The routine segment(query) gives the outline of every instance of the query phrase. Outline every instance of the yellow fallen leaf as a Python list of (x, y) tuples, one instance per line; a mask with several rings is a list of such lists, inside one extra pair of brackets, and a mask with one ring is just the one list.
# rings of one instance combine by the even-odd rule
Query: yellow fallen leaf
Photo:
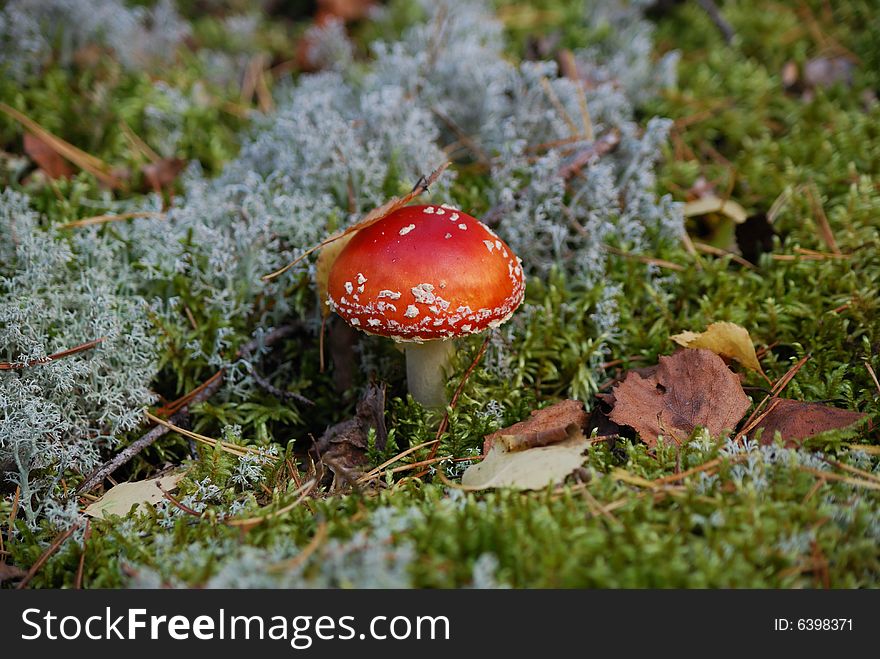
[(748, 214), (742, 206), (733, 200), (725, 200), (713, 195), (709, 195), (684, 204), (683, 212), (685, 217), (691, 217), (703, 215), (711, 213), (721, 213), (740, 225), (746, 221)]
[(561, 482), (576, 469), (582, 465), (585, 459), (584, 453), (588, 447), (588, 441), (579, 429), (567, 439), (551, 445), (512, 452), (508, 452), (502, 442), (494, 442), (485, 459), (467, 469), (463, 475), (461, 483), (466, 489), (484, 489), (505, 487), (520, 490), (536, 490)]
[(152, 505), (161, 501), (164, 497), (162, 490), (169, 491), (175, 489), (185, 474), (180, 473), (163, 477), (134, 482), (121, 483), (111, 488), (100, 498), (85, 509), (84, 514), (94, 517), (99, 518), (109, 514), (126, 516), (134, 505)]
[(763, 375), (750, 335), (746, 329), (734, 323), (723, 321), (710, 324), (704, 332), (698, 333), (690, 331), (685, 331), (671, 337), (677, 344), (687, 348), (697, 349), (701, 348), (709, 350), (721, 356), (736, 360), (742, 365)]

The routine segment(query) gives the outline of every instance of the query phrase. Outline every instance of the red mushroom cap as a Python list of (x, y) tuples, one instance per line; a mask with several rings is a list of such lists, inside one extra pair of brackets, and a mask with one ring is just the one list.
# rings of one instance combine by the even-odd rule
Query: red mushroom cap
[(525, 283), (521, 262), (508, 245), (483, 223), (461, 211), (446, 205), (434, 206), (406, 206), (358, 232), (337, 256), (330, 273), (327, 304), (350, 324), (366, 332), (391, 337), (399, 341), (427, 341), (477, 333), (505, 322), (523, 301)]

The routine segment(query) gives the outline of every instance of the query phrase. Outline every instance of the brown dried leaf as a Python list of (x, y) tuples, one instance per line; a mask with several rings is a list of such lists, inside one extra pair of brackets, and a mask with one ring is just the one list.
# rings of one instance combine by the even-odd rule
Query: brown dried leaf
[(320, 459), (335, 476), (338, 483), (354, 483), (367, 465), (368, 433), (371, 428), (375, 429), (377, 449), (384, 450), (388, 436), (384, 418), (385, 408), (385, 384), (370, 383), (362, 400), (358, 402), (355, 417), (336, 424), (328, 429), (315, 444), (315, 449)]
[(7, 581), (18, 580), (22, 578), (26, 575), (26, 572), (14, 566), (4, 563), (0, 563), (0, 584)]
[(582, 429), (588, 421), (588, 416), (584, 409), (583, 403), (576, 400), (564, 400), (546, 408), (532, 411), (530, 417), (507, 428), (499, 430), (485, 437), (483, 450), (484, 456), (488, 454), (495, 441), (505, 437), (514, 438), (507, 441), (512, 445), (519, 446), (519, 450), (533, 446), (538, 446), (555, 441), (560, 441), (568, 437), (567, 428), (573, 424)]
[(796, 447), (806, 439), (831, 431), (849, 429), (867, 418), (866, 414), (816, 403), (777, 398), (770, 402), (769, 412), (753, 431), (763, 430), (760, 439), (762, 444), (770, 444), (774, 441), (775, 433), (779, 432), (786, 447)]
[(318, 0), (317, 4), (318, 8), (315, 19), (315, 23), (322, 24), (334, 18), (340, 19), (346, 22), (356, 21), (367, 17), (375, 5), (374, 0)]
[(92, 174), (108, 187), (115, 188), (124, 188), (125, 184), (110, 168), (106, 163), (96, 157), (91, 155), (49, 132), (32, 119), (5, 103), (0, 102), (0, 111), (20, 123), (26, 130), (39, 138), (52, 149), (62, 156), (82, 169)]
[(704, 332), (699, 333), (685, 331), (670, 338), (683, 347), (697, 349), (701, 348), (707, 349), (721, 356), (736, 360), (744, 366), (759, 373), (763, 374), (751, 337), (746, 329), (734, 323), (723, 321), (710, 324)]
[(179, 175), (186, 166), (186, 161), (178, 158), (162, 158), (159, 161), (145, 165), (140, 169), (151, 190), (158, 193), (171, 188)]
[(169, 491), (175, 489), (185, 474), (181, 473), (158, 478), (134, 482), (121, 483), (111, 488), (99, 499), (91, 504), (85, 509), (84, 513), (89, 516), (100, 518), (107, 514), (111, 514), (123, 516), (127, 515), (133, 506), (152, 505), (164, 499), (163, 490)]
[(683, 350), (670, 356), (662, 356), (656, 372), (647, 378), (632, 372), (614, 389), (615, 405), (609, 418), (616, 423), (634, 428), (644, 442), (653, 448), (661, 435), (680, 443), (698, 427), (706, 427), (714, 437), (725, 430), (734, 428), (749, 407), (749, 400), (743, 391), (738, 378), (715, 353), (705, 349)]
[(512, 452), (508, 452), (500, 441), (494, 444), (485, 458), (480, 462), (469, 467), (462, 476), (462, 484), (465, 488), (482, 489), (505, 487), (520, 490), (536, 490), (561, 482), (583, 464), (589, 443), (579, 428), (574, 428), (572, 433), (565, 439), (551, 445)]
[(24, 151), (38, 166), (49, 178), (54, 179), (72, 177), (74, 171), (70, 164), (44, 141), (30, 132), (25, 132), (23, 142)]

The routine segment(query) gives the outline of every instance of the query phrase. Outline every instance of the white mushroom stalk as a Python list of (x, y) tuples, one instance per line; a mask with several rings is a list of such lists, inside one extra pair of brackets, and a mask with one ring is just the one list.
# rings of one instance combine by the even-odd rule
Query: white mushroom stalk
[(445, 387), (451, 368), (451, 359), (454, 352), (454, 343), (452, 339), (431, 341), (423, 343), (408, 343), (405, 347), (405, 351), (408, 389), (414, 400), (427, 408), (441, 408), (448, 404)]

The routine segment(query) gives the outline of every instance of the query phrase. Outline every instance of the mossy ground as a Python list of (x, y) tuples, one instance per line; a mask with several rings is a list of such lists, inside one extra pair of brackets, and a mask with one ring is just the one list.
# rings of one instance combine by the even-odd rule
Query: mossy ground
[[(682, 50), (678, 87), (644, 107), (645, 118), (657, 113), (676, 120), (659, 187), (682, 197), (701, 175), (754, 213), (767, 212), (780, 197), (773, 248), (749, 270), (728, 257), (693, 255), (683, 247), (648, 256), (685, 266), (659, 289), (645, 275), (645, 263), (622, 257), (615, 262), (613, 278), (624, 285), (619, 332), (611, 341), (622, 368), (652, 363), (675, 348), (669, 337), (684, 329), (702, 330), (711, 321), (728, 320), (745, 326), (759, 345), (771, 346), (762, 362), (771, 381), (781, 377), (800, 357), (811, 356), (785, 391), (786, 397), (823, 402), (880, 416), (880, 397), (867, 367), (880, 371), (880, 105), (863, 94), (877, 88), (878, 45), (869, 35), (877, 11), (869, 3), (849, 0), (830, 9), (822, 2), (724, 3), (724, 12), (737, 34), (729, 46), (695, 2), (657, 13), (659, 50)], [(771, 458), (725, 453), (722, 442), (705, 437), (681, 454), (669, 447), (651, 453), (635, 442), (596, 443), (589, 452), (588, 482), (539, 493), (454, 494), (429, 474), (416, 479), (407, 471), (375, 488), (318, 497), (243, 534), (210, 513), (199, 520), (182, 514), (168, 531), (155, 516), (143, 515), (120, 531), (120, 520), (92, 521), (83, 572), (86, 587), (116, 587), (128, 583), (127, 563), (151, 567), (167, 579), (198, 586), (211, 576), (223, 559), (210, 549), (226, 541), (270, 548), (283, 537), (304, 548), (319, 530), (328, 538), (345, 539), (370, 526), (374, 510), (387, 507), (412, 513), (399, 539), (412, 542), (417, 554), (409, 569), (414, 586), (445, 587), (469, 585), (475, 561), (488, 552), (497, 558), (496, 581), (518, 587), (876, 587), (880, 580), (878, 491), (815, 475), (805, 454), (781, 452)], [(595, 348), (589, 317), (596, 295), (559, 275), (529, 284), (528, 301), (543, 308), (516, 349), (514, 378), (501, 382), (478, 367), (452, 414), (437, 455), (468, 456), (491, 430), (523, 418), (529, 410), (572, 394), (588, 401), (601, 384), (585, 365)], [(40, 88), (21, 90), (0, 86), (0, 95), (49, 129), (112, 163), (125, 163), (129, 151), (116, 127), (121, 116), (138, 132), (147, 90), (139, 76), (119, 73), (104, 103), (115, 111), (82, 120), (95, 86), (86, 75), (57, 70), (46, 76)], [(298, 389), (317, 401), (317, 409), (294, 408), (266, 396), (242, 404), (202, 405), (194, 418), (196, 429), (217, 436), (223, 423), (239, 423), (247, 441), (286, 445), (289, 458), (326, 425), (350, 416), (357, 391), (348, 392), (340, 406), (330, 375), (318, 372), (317, 347), (303, 340), (283, 346), (281, 359), (292, 359), (302, 380)], [(213, 171), (233, 154), (242, 119), (212, 105), (188, 122), (183, 157), (199, 159)], [(780, 76), (785, 62), (850, 52), (858, 58), (853, 84), (816, 89), (811, 101), (784, 92)], [(76, 200), (94, 194), (95, 182), (84, 173), (70, 183), (57, 182), (31, 190), (50, 222), (93, 214)], [(566, 19), (570, 5), (550, 0), (510, 22), (514, 45), (536, 31), (562, 29), (564, 45), (581, 45), (588, 37)], [(439, 419), (402, 399), (402, 379), (390, 383), (389, 426), (411, 446), (432, 439)], [(254, 492), (228, 484), (220, 499), (248, 501), (248, 514), (258, 514), (256, 503), (278, 507), (293, 500), (286, 460), (280, 460)], [(877, 446), (876, 431), (850, 437), (828, 436), (809, 445), (820, 455), (877, 474), (878, 452), (852, 452), (846, 442)], [(35, 587), (71, 587), (83, 548), (68, 542), (30, 582)], [(168, 400), (179, 396), (211, 375), (207, 368), (167, 358), (158, 387)], [(143, 476), (164, 462), (186, 462), (187, 444), (169, 434), (116, 477)], [(19, 521), (17, 536), (5, 545), (11, 561), (21, 566), (33, 565), (57, 531), (31, 532)], [(193, 462), (181, 493), (193, 492), (197, 480), (227, 481), (233, 458), (207, 449)], [(820, 204), (845, 258), (776, 260), (773, 255), (796, 255), (799, 248), (828, 252), (816, 221)], [(163, 565), (153, 537), (170, 533), (179, 548), (196, 543), (203, 559)], [(695, 475), (667, 489), (645, 483), (723, 457), (711, 477)], [(180, 62), (171, 76), (182, 86), (194, 84), (200, 72), (193, 62)], [(480, 343), (474, 338), (461, 352), (453, 389)], [(463, 174), (454, 193), (473, 198), (480, 181)], [(759, 376), (749, 375), (745, 384), (756, 403), (768, 387)], [(16, 126), (0, 118), (0, 140), (15, 145)], [(481, 413), (490, 399), (503, 403), (503, 420)], [(9, 515), (10, 500), (0, 505), (0, 520)], [(316, 571), (319, 549), (304, 569)], [(401, 462), (425, 459), (427, 449)], [(815, 202), (802, 186), (814, 186)]]

